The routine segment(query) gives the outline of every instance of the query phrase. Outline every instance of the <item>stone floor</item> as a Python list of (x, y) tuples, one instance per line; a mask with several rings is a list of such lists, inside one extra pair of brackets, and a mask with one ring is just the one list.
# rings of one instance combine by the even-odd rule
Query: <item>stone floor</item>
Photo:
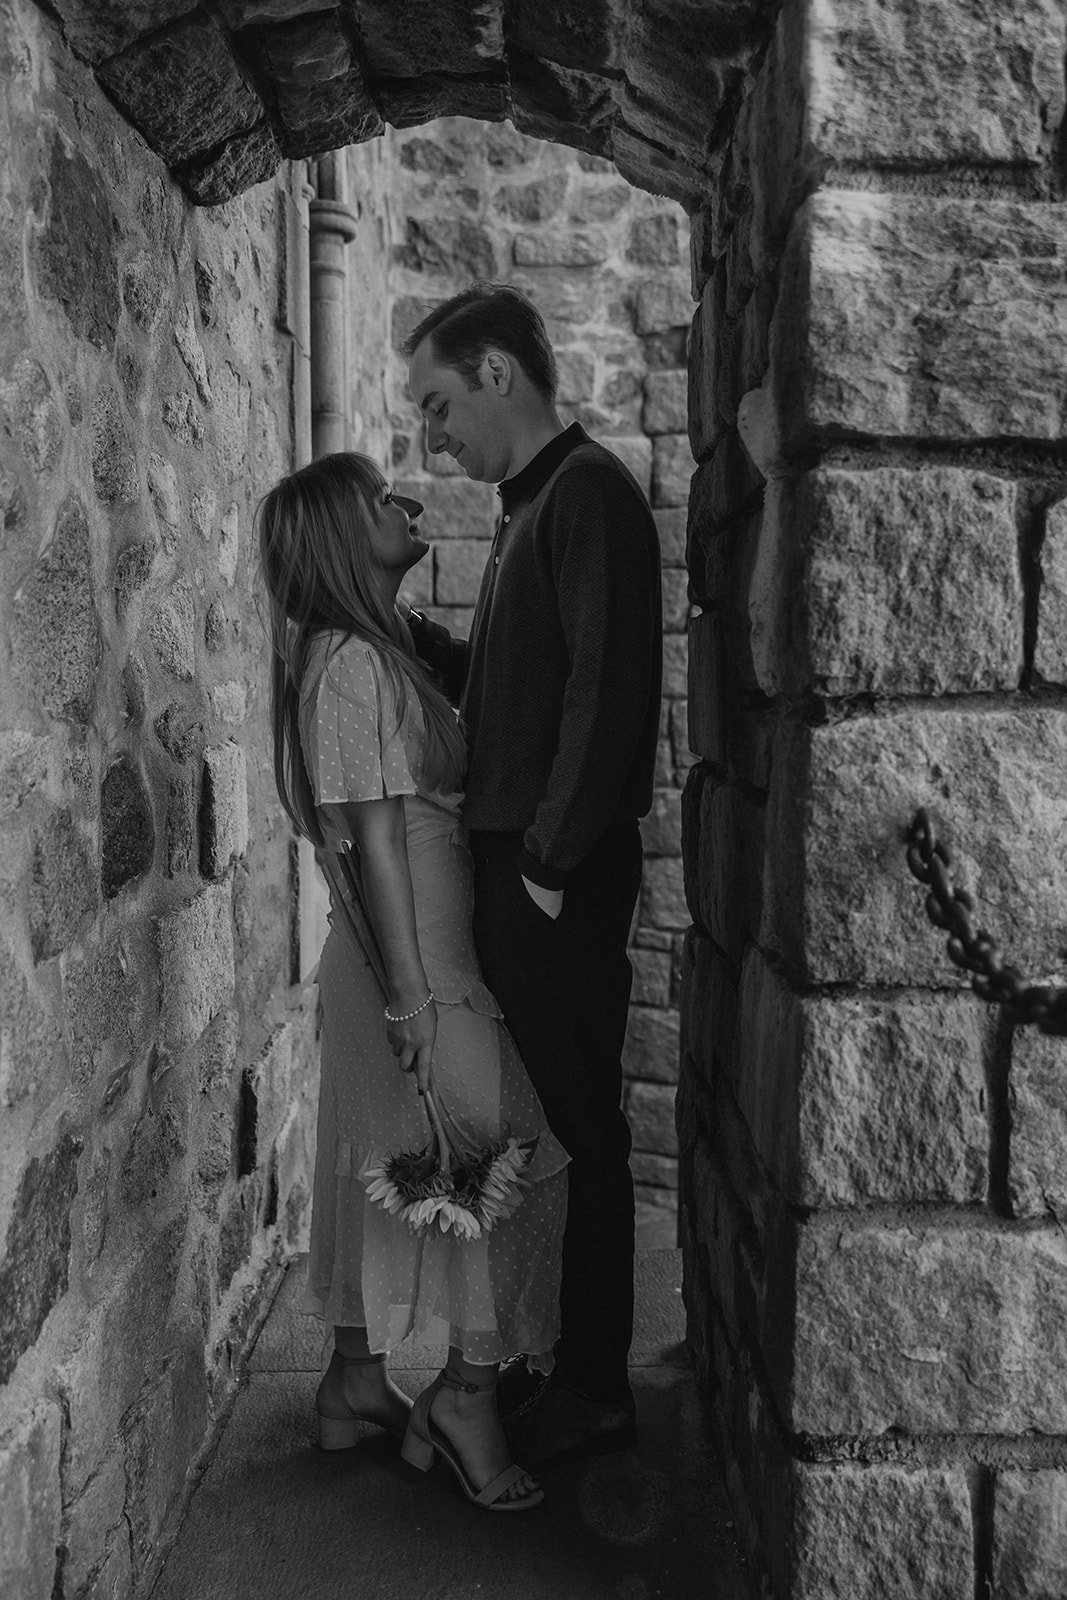
[[(424, 1478), (399, 1460), (397, 1445), (372, 1428), (351, 1451), (323, 1455), (310, 1442), (311, 1407), (320, 1368), (321, 1338), (318, 1325), (298, 1312), (302, 1267), (290, 1268), (251, 1358), (249, 1371), (213, 1460), (195, 1494), (151, 1600), (519, 1600), (744, 1600), (748, 1590), (717, 1466), (704, 1432), (694, 1383), (684, 1351), (679, 1252), (666, 1247), (639, 1250), (633, 1374), (641, 1434), (637, 1451), (580, 1463), (546, 1476), (547, 1501), (533, 1513), (512, 1517), (486, 1515), (467, 1504), (447, 1469), (438, 1465)], [(431, 1379), (445, 1352), (403, 1347), (394, 1366), (400, 1383), (413, 1395)]]

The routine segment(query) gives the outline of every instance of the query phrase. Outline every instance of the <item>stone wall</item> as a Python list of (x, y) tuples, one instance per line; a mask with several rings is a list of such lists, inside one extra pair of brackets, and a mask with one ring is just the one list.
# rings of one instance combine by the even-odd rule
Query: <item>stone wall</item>
[(288, 240), (297, 237), (286, 176), (214, 210), (196, 210), (113, 109), (41, 12), (17, 0), (0, 8), (0, 416), (0, 619), (0, 1502), (0, 1591), (11, 1600), (127, 1595), (146, 1581), (262, 1309), (262, 1291), (282, 1252), (300, 1243), (307, 1198), (306, 1065), (312, 1053), (312, 1018), (285, 1006), (294, 959), (289, 837), (272, 790), (262, 634), (252, 597), (251, 511), (258, 494), (293, 458)]
[[(634, 1135), (633, 1169), (640, 1203), (673, 1206), (677, 1179), (674, 1097), (678, 1055), (678, 993), (682, 932), (688, 921), (681, 881), (680, 792), (690, 761), (686, 732), (686, 626), (689, 612), (684, 565), (685, 509), (693, 463), (685, 430), (687, 336), (692, 310), (687, 264), (688, 222), (678, 205), (632, 188), (606, 160), (519, 134), (512, 127), (450, 118), (377, 140), (391, 167), (387, 192), (388, 304), (393, 355), (385, 373), (391, 466), (398, 487), (426, 503), (424, 527), (433, 548), (405, 590), (411, 600), (460, 633), (467, 633), (494, 524), (497, 498), (493, 487), (470, 482), (449, 456), (429, 456), (406, 384), (406, 363), (395, 351), (425, 311), (478, 276), (511, 282), (528, 292), (544, 314), (559, 359), (561, 416), (581, 423), (623, 458), (650, 496), (660, 530), (664, 563), (665, 678), (655, 805), (645, 825), (645, 881), (630, 950), (635, 979), (625, 1060), (627, 1109)], [(367, 155), (359, 148), (351, 195), (368, 188)], [(365, 389), (356, 410), (372, 403)]]
[(739, 1525), (775, 1597), (958, 1600), (1062, 1595), (1067, 1571), (1067, 1418), (1063, 1379), (1067, 1260), (1062, 1224), (1067, 1116), (1067, 1043), (1016, 1030), (965, 989), (906, 869), (902, 837), (917, 806), (929, 806), (990, 929), (1035, 977), (1061, 966), (1067, 920), (1063, 611), (1067, 478), (1063, 373), (1067, 354), (1067, 219), (1057, 138), (1063, 110), (1064, 16), (1062, 5), (786, 0), (773, 43), (742, 105), (714, 203), (693, 220), (694, 319), (690, 427), (697, 461), (688, 523), (690, 572), (702, 613), (690, 625), (694, 766), (684, 796), (686, 881), (692, 920), (683, 973), (682, 1204), (690, 1333), (729, 1460)]

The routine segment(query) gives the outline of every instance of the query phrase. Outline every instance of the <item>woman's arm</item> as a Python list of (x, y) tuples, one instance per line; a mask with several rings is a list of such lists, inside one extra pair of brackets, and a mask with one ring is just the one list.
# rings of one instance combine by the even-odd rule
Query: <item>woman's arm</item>
[(400, 1017), (421, 1008), (404, 1022), (387, 1023), (388, 1037), (402, 1071), (414, 1071), (420, 1094), (430, 1086), (430, 1068), (437, 1026), (437, 1013), (434, 1001), (422, 1008), (430, 990), (419, 951), (402, 796), (323, 807), (355, 842), (358, 851), (367, 911), (387, 970), (389, 1011)]

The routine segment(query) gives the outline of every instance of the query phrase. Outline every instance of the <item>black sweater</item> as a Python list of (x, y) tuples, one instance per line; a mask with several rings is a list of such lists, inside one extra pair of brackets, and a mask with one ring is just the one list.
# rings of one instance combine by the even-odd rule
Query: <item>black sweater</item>
[(544, 447), (520, 473), (500, 484), (501, 514), (483, 577), (469, 641), (455, 640), (443, 626), (415, 619), (412, 633), (418, 653), (441, 674), (447, 692), (458, 702), (471, 746), (463, 819), (471, 830), (523, 832), (518, 864), (527, 878), (545, 888), (560, 888), (610, 822), (643, 816), (651, 805), (660, 709), (662, 630), (658, 536), (648, 501), (624, 464), (574, 423)]

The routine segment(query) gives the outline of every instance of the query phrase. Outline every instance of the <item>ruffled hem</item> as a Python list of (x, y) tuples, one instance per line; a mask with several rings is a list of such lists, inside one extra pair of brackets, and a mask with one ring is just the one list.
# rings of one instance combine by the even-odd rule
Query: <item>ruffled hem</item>
[(437, 1002), (448, 1005), (467, 1004), (471, 1011), (503, 1022), (503, 1013), (495, 998), (483, 981), (468, 974), (440, 967), (424, 957), (424, 967), (429, 985)]

